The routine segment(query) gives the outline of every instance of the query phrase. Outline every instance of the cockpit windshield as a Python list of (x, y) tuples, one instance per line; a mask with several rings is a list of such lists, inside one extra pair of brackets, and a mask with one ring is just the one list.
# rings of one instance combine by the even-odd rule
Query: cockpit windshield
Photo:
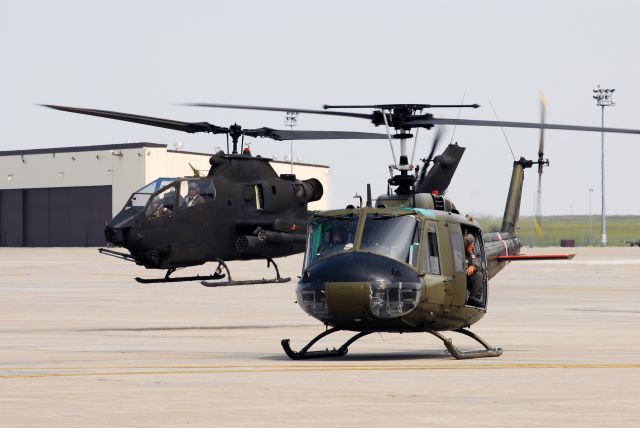
[(315, 219), (309, 226), (309, 241), (307, 247), (305, 262), (305, 266), (307, 266), (316, 260), (337, 253), (352, 250), (354, 246), (358, 222), (358, 216), (350, 215), (330, 217), (323, 217)]
[(420, 238), (420, 232), (419, 223), (413, 215), (390, 215), (368, 214), (365, 223), (360, 246), (360, 251), (370, 252), (394, 258), (415, 266), (417, 265), (417, 261)]
[(191, 211), (190, 209), (204, 204), (215, 199), (216, 191), (212, 178), (186, 178), (171, 182), (169, 186), (161, 189), (153, 194), (151, 200), (148, 204), (146, 210), (146, 214), (149, 219), (159, 218), (165, 215), (173, 213), (177, 211)]
[(176, 178), (159, 178), (144, 186), (132, 194), (132, 195), (127, 202), (124, 208), (125, 209), (133, 207), (144, 207), (147, 203), (152, 194), (158, 190), (168, 185), (176, 180)]

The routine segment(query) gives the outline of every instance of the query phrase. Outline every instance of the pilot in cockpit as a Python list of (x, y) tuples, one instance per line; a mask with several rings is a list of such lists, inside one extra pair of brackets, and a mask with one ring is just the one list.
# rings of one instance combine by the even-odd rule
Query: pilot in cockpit
[(191, 207), (203, 202), (205, 201), (199, 193), (198, 184), (194, 182), (189, 183), (188, 190), (188, 194), (186, 197), (184, 202), (186, 207)]

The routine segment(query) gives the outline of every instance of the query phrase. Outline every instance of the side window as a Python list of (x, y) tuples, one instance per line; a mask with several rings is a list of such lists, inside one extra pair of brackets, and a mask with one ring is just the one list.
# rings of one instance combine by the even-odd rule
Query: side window
[(262, 184), (256, 184), (258, 185), (254, 185), (255, 196), (256, 208), (257, 209), (259, 210), (264, 209), (264, 193)]
[(214, 200), (216, 196), (216, 192), (213, 180), (209, 178), (209, 179), (200, 180), (198, 184), (199, 184), (200, 194), (203, 198), (205, 202), (207, 201)]
[(420, 244), (420, 237), (422, 228), (422, 224), (418, 223), (417, 227), (415, 229), (413, 237), (409, 247), (408, 262), (411, 266), (418, 267), (418, 260)]
[(158, 218), (171, 213), (175, 210), (176, 198), (176, 188), (172, 186), (157, 194), (153, 195), (146, 209), (146, 216), (151, 219)]
[(438, 275), (440, 274), (440, 269), (439, 254), (437, 236), (436, 229), (434, 225), (430, 225), (428, 228), (427, 239), (427, 243), (423, 256), (423, 271)]
[(464, 272), (464, 260), (465, 254), (463, 246), (462, 233), (455, 231), (450, 233), (450, 238), (453, 252), (454, 260), (454, 268), (456, 272)]

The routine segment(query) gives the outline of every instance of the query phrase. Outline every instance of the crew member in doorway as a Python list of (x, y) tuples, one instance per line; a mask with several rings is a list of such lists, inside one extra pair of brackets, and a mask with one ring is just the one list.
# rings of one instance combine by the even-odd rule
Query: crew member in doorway
[(467, 282), (468, 296), (467, 305), (479, 307), (483, 307), (483, 277), (481, 271), (481, 265), (474, 252), (475, 240), (474, 236), (468, 232), (464, 238), (466, 251), (465, 258), (465, 267), (467, 278)]

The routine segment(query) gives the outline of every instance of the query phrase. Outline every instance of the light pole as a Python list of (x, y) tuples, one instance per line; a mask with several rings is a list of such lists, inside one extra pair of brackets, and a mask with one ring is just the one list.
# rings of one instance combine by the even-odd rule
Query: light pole
[[(289, 126), (292, 132), (293, 128), (297, 125), (297, 120), (298, 112), (295, 112), (290, 111), (286, 112), (285, 122), (285, 126)], [(291, 170), (290, 171), (292, 175), (293, 173), (293, 139), (291, 139), (290, 142), (290, 166)]]
[(592, 235), (592, 225), (591, 196), (594, 190), (593, 188), (589, 188), (588, 190), (589, 210), (589, 246), (593, 246)]
[(604, 134), (604, 108), (607, 106), (614, 106), (615, 104), (612, 100), (612, 96), (615, 89), (601, 89), (599, 85), (598, 88), (593, 90), (593, 97), (596, 101), (597, 105), (601, 107), (601, 125), (603, 129), (601, 135), (601, 190), (602, 202), (601, 225), (601, 246), (605, 247), (607, 242), (606, 231), (605, 191), (605, 179)]

